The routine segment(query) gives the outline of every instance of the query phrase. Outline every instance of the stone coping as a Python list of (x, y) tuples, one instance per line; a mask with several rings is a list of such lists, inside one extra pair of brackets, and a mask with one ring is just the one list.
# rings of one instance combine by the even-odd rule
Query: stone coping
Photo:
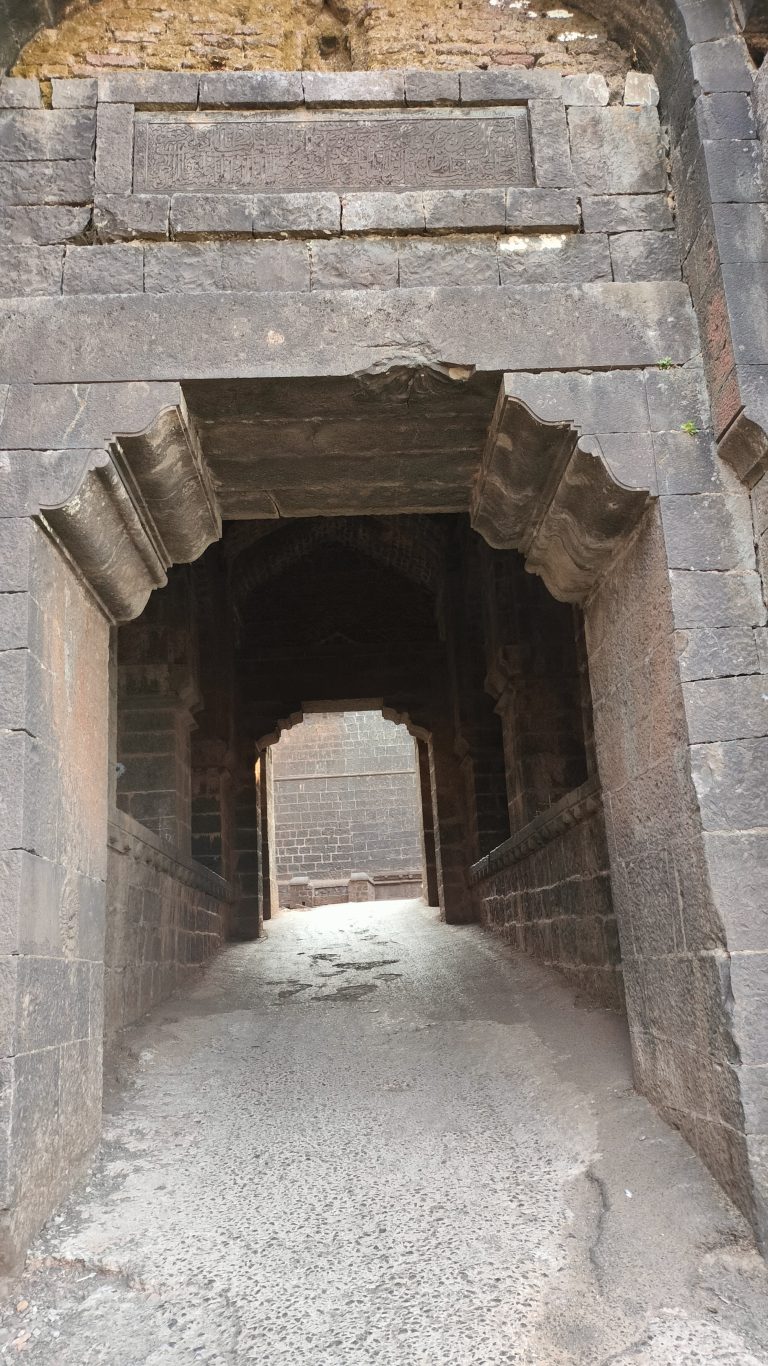
[(175, 849), (169, 849), (158, 836), (126, 813), (116, 808), (111, 813), (108, 825), (108, 847), (120, 854), (132, 853), (151, 866), (202, 893), (220, 901), (232, 902), (235, 895), (233, 886), (217, 875)]
[(469, 873), (470, 884), (475, 885), (487, 877), (522, 860), (531, 853), (556, 839), (566, 830), (588, 819), (602, 808), (602, 796), (597, 778), (592, 778), (577, 788), (566, 794), (547, 810), (539, 815), (504, 842), (471, 866)]
[[(313, 108), (334, 107), (367, 108), (455, 105), (481, 106), (493, 103), (525, 104), (533, 100), (559, 101), (567, 105), (607, 105), (609, 96), (607, 83), (600, 73), (568, 75), (556, 70), (499, 69), (481, 70), (476, 68), (463, 71), (432, 71), (424, 69), (399, 69), (338, 72), (289, 71), (168, 72), (144, 70), (102, 73), (95, 77), (55, 78), (51, 81), (53, 109), (92, 107), (99, 103), (131, 104), (140, 108), (215, 109)], [(0, 78), (0, 108), (40, 108), (43, 102), (39, 81), (33, 78)], [(636, 106), (657, 104), (658, 91), (652, 77), (633, 72), (625, 85), (624, 104)]]

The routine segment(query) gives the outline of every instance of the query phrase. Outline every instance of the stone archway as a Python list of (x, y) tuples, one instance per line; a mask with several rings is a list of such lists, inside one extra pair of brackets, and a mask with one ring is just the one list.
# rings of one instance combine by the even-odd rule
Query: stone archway
[[(677, 1124), (765, 1237), (765, 978), (765, 600), (756, 566), (748, 486), (761, 550), (765, 527), (765, 310), (754, 277), (762, 145), (749, 100), (758, 78), (729, 6), (592, 0), (590, 8), (656, 78), (668, 134), (680, 249), (674, 244), (652, 81), (631, 71), (620, 107), (603, 79), (509, 66), (500, 25), (487, 68), (334, 73), (354, 56), (335, 23), (313, 55), (289, 55), (281, 25), (265, 65), (326, 66), (326, 71), (102, 73), (97, 88), (55, 77), (47, 110), (36, 79), (1, 84), (0, 115), (14, 171), (0, 317), (3, 508), (4, 711), (3, 876), (9, 910), (7, 973), (12, 1104), (2, 1131), (7, 1158), (5, 1246), (11, 1259), (84, 1163), (98, 1133), (108, 746), (107, 627), (135, 616), (174, 564), (193, 560), (221, 534), (220, 487), (176, 376), (205, 385), (277, 377), (419, 375), (506, 377), (486, 452), (475, 451), (471, 515), (492, 544), (519, 547), (556, 595), (584, 607), (601, 803), (605, 811), (638, 1083)], [(530, 132), (510, 190), (461, 190), (437, 203), (420, 193), (292, 196), (275, 216), (263, 202), (171, 204), (170, 195), (134, 193), (134, 128), (153, 111), (338, 107), (453, 109), (464, 117), (497, 107)], [(24, 15), (0, 2), (0, 57), (10, 64), (37, 27), (62, 12), (58, 0), (26, 6)], [(265, 221), (289, 250), (251, 243), (244, 286), (220, 241), (201, 241), (184, 257), (183, 238), (263, 234)], [(172, 881), (196, 875), (135, 831), (113, 830), (110, 839)], [(545, 257), (581, 255), (585, 274), (535, 275)], [(275, 488), (253, 484), (248, 516), (275, 516)], [(232, 759), (215, 735), (205, 752), (218, 776)], [(506, 655), (495, 679), (501, 697), (516, 685)], [(555, 813), (555, 822), (576, 829), (576, 804)], [(480, 238), (515, 232), (512, 252)], [(63, 1005), (57, 1024), (44, 1007), (51, 994)], [(522, 288), (514, 262), (536, 263)], [(223, 888), (210, 881), (197, 890), (214, 901)], [(359, 60), (375, 65), (376, 35)], [(455, 258), (445, 229), (463, 236)], [(710, 400), (701, 389), (699, 337)], [(433, 61), (432, 41), (413, 60)], [(278, 281), (261, 293), (262, 269)], [(144, 294), (146, 258), (155, 289)], [(535, 847), (541, 825), (522, 833)]]
[[(472, 498), (473, 517), (496, 539), (528, 548), (535, 569), (564, 597), (576, 598), (584, 605), (595, 716), (597, 760), (607, 821), (613, 890), (618, 912), (638, 1084), (683, 1131), (741, 1205), (754, 1213), (758, 1178), (740, 1116), (750, 1103), (751, 1072), (738, 1066), (739, 1030), (749, 997), (751, 964), (729, 948), (720, 889), (722, 840), (706, 828), (709, 794), (702, 784), (698, 745), (709, 743), (694, 684), (680, 671), (677, 630), (698, 628), (703, 590), (721, 591), (722, 572), (681, 566), (677, 545), (692, 509), (687, 495), (656, 496), (643, 455), (655, 433), (639, 429), (637, 394), (661, 407), (657, 374), (506, 376)], [(56, 395), (65, 401), (59, 432), (77, 441), (67, 404), (88, 413), (104, 444), (96, 454), (60, 442), (58, 454), (11, 461), (16, 480), (15, 518), (5, 523), (19, 545), (33, 601), (41, 596), (47, 605), (38, 656), (57, 682), (50, 703), (53, 783), (40, 765), (43, 731), (36, 720), (35, 739), (18, 742), (19, 844), (35, 857), (47, 847), (38, 821), (42, 801), (62, 834), (75, 822), (78, 840), (52, 846), (48, 855), (78, 892), (71, 904), (71, 943), (93, 958), (75, 958), (66, 943), (60, 955), (56, 989), (72, 1008), (84, 989), (72, 964), (86, 962), (91, 1023), (86, 1050), (51, 1038), (92, 1100), (58, 1119), (85, 1160), (98, 1132), (101, 1043), (98, 1012), (106, 806), (106, 665), (107, 623), (138, 613), (174, 555), (191, 558), (217, 535), (218, 523), (201, 449), (179, 387), (133, 385)], [(52, 1175), (49, 1145), (18, 1148), (19, 1118), (12, 1115), (8, 1138), (17, 1179), (7, 1246), (19, 1246), (72, 1178), (73, 1164), (64, 1154)], [(91, 706), (87, 756), (73, 748), (62, 708), (73, 666)], [(41, 896), (23, 858), (16, 873), (19, 897)], [(37, 1082), (20, 1070), (16, 1096), (38, 1104)], [(106, 436), (118, 403), (125, 437)], [(613, 432), (616, 411), (633, 431)], [(733, 516), (733, 503), (724, 498), (717, 514)], [(75, 664), (52, 662), (62, 647)], [(571, 416), (552, 423), (552, 405)], [(104, 526), (120, 527), (119, 536), (102, 537)], [(724, 776), (714, 799), (722, 804)], [(184, 527), (177, 512), (190, 510)]]

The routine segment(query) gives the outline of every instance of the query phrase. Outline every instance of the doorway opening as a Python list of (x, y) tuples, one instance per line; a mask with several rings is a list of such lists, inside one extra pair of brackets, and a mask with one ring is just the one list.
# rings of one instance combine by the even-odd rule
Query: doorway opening
[(422, 895), (424, 854), (416, 742), (405, 727), (360, 704), (350, 709), (321, 710), (322, 704), (304, 704), (303, 723), (285, 732), (272, 750), (271, 779), (273, 785), (274, 835), (272, 842), (278, 906), (293, 909), (340, 903), (418, 897)]
[[(118, 629), (116, 645), (117, 819), (141, 824), (168, 854), (204, 871), (232, 893), (217, 922), (222, 938), (253, 939), (278, 909), (421, 895), (451, 923), (481, 922), (500, 931), (513, 946), (560, 970), (588, 999), (623, 1011), (622, 969), (595, 759), (591, 697), (581, 611), (555, 599), (515, 551), (495, 550), (458, 513), (335, 515), (225, 521), (222, 538), (191, 565), (175, 567), (139, 618)], [(187, 893), (175, 902), (178, 925), (162, 911), (159, 925), (142, 924), (139, 939), (110, 933), (109, 942), (140, 956), (138, 978), (146, 983), (133, 1005), (146, 1007), (148, 971), (153, 996), (202, 948), (198, 930), (189, 943)], [(136, 963), (122, 963), (124, 981), (136, 980)], [(113, 898), (118, 925), (128, 910)]]

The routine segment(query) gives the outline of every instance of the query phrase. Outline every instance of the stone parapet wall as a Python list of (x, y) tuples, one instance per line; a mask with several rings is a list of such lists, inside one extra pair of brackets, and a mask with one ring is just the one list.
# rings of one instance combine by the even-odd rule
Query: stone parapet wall
[(471, 874), (481, 922), (501, 932), (509, 945), (560, 971), (586, 997), (612, 1009), (624, 1010), (624, 993), (618, 930), (611, 894), (610, 868), (602, 806), (596, 783), (590, 781), (552, 806), (550, 811), (538, 817), (474, 866)]
[(108, 846), (104, 1008), (104, 1034), (107, 1041), (181, 986), (217, 951), (225, 939), (232, 893), (229, 885), (210, 871), (166, 847), (160, 838), (121, 811), (113, 811), (110, 821)]
[(416, 871), (387, 875), (376, 875), (353, 873), (348, 880), (297, 877), (279, 880), (280, 906), (286, 909), (307, 909), (324, 905), (416, 898), (422, 896), (423, 882), (421, 874)]

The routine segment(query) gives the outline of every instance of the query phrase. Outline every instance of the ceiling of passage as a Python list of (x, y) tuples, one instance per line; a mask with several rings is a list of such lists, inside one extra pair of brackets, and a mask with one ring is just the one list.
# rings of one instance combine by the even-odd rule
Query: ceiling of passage
[(469, 508), (470, 484), (478, 466), (499, 390), (500, 376), (442, 367), (336, 379), (203, 381), (186, 383), (185, 392), (218, 493), (223, 518), (238, 519), (370, 514), (462, 512)]

